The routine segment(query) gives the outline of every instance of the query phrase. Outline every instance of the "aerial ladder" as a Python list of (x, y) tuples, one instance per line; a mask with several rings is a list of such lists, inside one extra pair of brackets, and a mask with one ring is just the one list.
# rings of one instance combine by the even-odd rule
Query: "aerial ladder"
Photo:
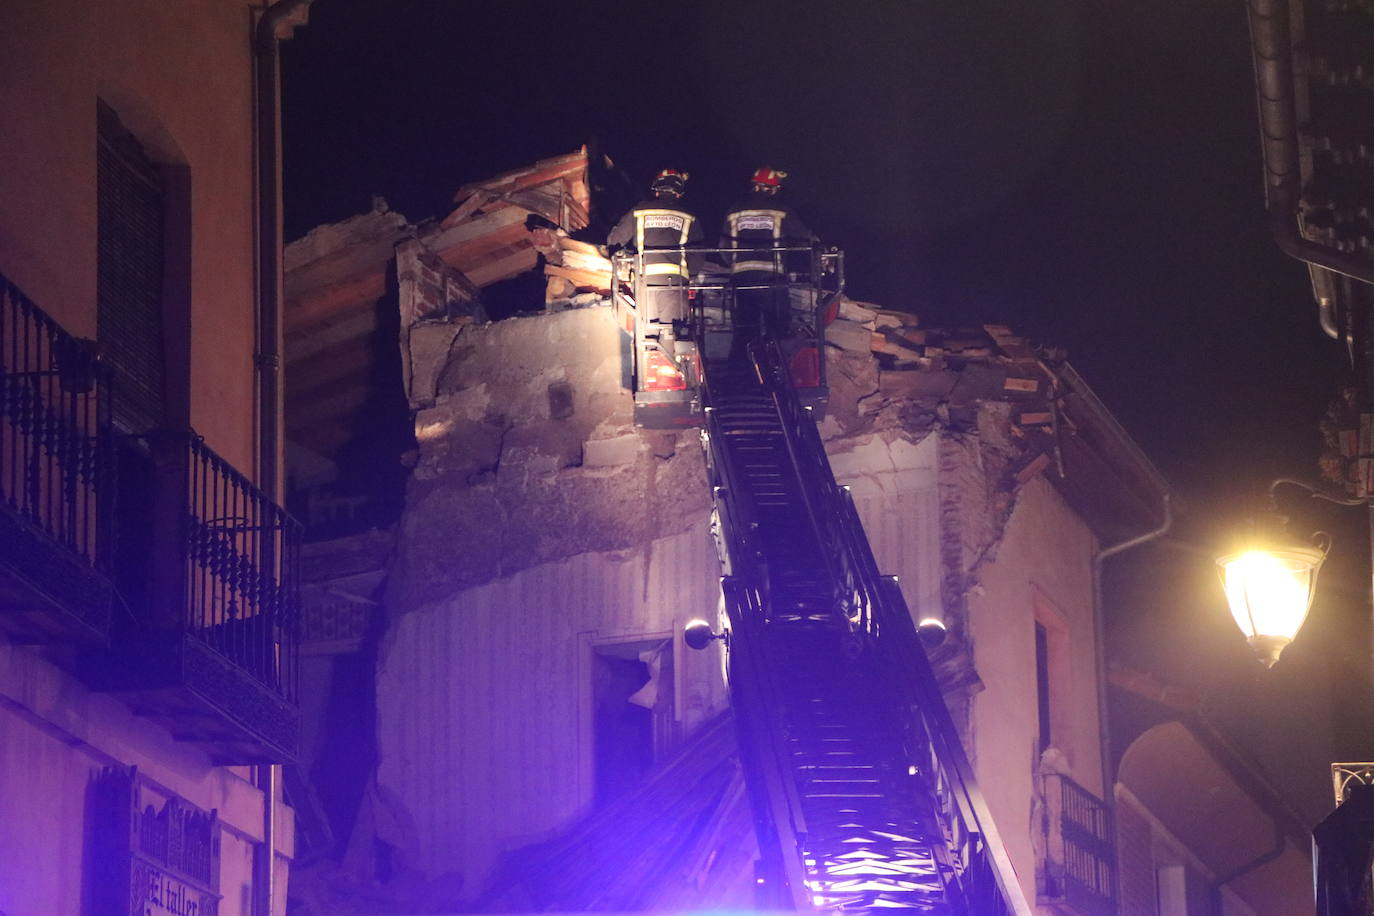
[[(815, 420), (825, 406), (824, 325), (834, 316), (844, 284), (842, 252), (778, 248), (774, 256), (811, 256), (810, 269), (781, 287), (773, 298), (785, 321), (735, 322), (737, 290), (723, 274), (693, 280), (691, 319), (682, 328), (637, 328), (633, 353), (647, 343), (682, 368), (684, 387), (677, 418), (699, 412), (714, 503), (712, 524), (721, 560), (730, 692), (743, 768), (759, 842), (758, 895), (762, 908), (847, 912), (893, 908), (946, 916), (1027, 916), (1031, 914), (982, 797), (897, 580), (879, 573), (851, 495), (835, 482)], [(688, 633), (688, 642), (700, 646), (712, 636), (708, 624)], [(617, 261), (616, 275), (633, 272), (632, 254)], [(621, 298), (632, 302), (632, 283)]]

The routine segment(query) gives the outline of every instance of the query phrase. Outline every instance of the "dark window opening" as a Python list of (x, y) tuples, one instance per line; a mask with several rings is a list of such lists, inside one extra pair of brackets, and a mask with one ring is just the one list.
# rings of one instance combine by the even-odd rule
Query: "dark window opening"
[(594, 800), (599, 805), (609, 802), (640, 782), (656, 760), (670, 747), (673, 730), (673, 686), (671, 644), (663, 639), (599, 646), (593, 654)]
[(1038, 621), (1035, 625), (1035, 652), (1037, 691), (1038, 735), (1037, 752), (1042, 753), (1048, 749), (1053, 742), (1051, 711), (1051, 694), (1049, 656), (1049, 636), (1047, 628)]
[(166, 414), (163, 297), (165, 274), (165, 200), (163, 180), (159, 170), (109, 106), (98, 101), (97, 186), (97, 334), (103, 359), (112, 366), (114, 377), (113, 419), (122, 432), (139, 433), (165, 425)]

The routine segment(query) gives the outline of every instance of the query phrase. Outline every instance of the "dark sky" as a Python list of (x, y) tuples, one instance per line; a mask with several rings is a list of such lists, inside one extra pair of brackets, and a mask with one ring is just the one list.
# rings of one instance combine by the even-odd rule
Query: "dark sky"
[(309, 25), (283, 46), (287, 237), (367, 209), (378, 193), (413, 220), (444, 214), (458, 185), (591, 143), (615, 159), (639, 188), (665, 165), (691, 171), (690, 200), (712, 223), (755, 167), (768, 163), (791, 172), (790, 198), (827, 242), (847, 249), (851, 295), (918, 314), (926, 324), (1006, 323), (1040, 343), (1059, 345), (1193, 509), (1176, 536), (1174, 591), (1153, 594), (1159, 567), (1141, 567), (1135, 589), (1154, 600), (1173, 636), (1175, 677), (1205, 669), (1215, 652), (1228, 653), (1231, 671), (1251, 663), (1223, 615), (1208, 550), (1278, 475), (1314, 478), (1319, 419), (1341, 373), (1342, 353), (1318, 328), (1304, 267), (1278, 252), (1266, 230), (1245, 5), (1234, 0), (1076, 0), (847, 3), (778, 2), (473, 4), (446, 0), (316, 0)]
[(1060, 345), (1176, 485), (1195, 501), (1219, 488), (1231, 503), (1279, 473), (1310, 475), (1316, 448), (1315, 426), (1339, 368), (1340, 351), (1318, 331), (1303, 268), (1275, 250), (1266, 233), (1244, 6), (1228, 0), (1162, 4), (1130, 0), (934, 3), (709, 2), (692, 4), (462, 3), (445, 0), (317, 0), (308, 26), (284, 46), (287, 235), (366, 209), (374, 192), (413, 219), (443, 214), (458, 185), (594, 141), (640, 186), (662, 165), (690, 169), (692, 200), (712, 221), (756, 165), (774, 164), (792, 173), (792, 199), (827, 241), (847, 249), (852, 295), (916, 313), (928, 324), (1000, 321), (1043, 343)]

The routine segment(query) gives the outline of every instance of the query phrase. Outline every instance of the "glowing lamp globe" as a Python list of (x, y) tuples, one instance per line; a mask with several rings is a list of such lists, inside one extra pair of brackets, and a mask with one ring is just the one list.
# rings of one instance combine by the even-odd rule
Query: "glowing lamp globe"
[(1222, 557), (1217, 561), (1232, 616), (1249, 643), (1266, 667), (1271, 667), (1294, 638), (1306, 619), (1314, 594), (1317, 575), (1326, 553), (1313, 547), (1285, 547), (1281, 548), (1245, 551)]

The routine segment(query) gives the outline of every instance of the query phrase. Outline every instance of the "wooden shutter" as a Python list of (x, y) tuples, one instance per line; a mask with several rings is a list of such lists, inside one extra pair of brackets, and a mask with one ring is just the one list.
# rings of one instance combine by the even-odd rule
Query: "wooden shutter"
[(127, 433), (140, 433), (165, 425), (165, 365), (162, 308), (164, 276), (164, 193), (160, 173), (111, 108), (99, 102), (97, 174), (98, 220), (97, 327), (102, 356), (114, 367), (114, 423)]

